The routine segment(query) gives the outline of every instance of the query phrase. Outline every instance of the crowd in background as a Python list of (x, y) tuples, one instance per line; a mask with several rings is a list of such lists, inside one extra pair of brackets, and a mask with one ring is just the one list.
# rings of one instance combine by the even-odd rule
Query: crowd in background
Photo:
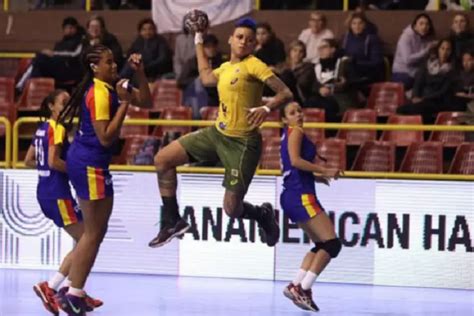
[[(454, 14), (449, 38), (436, 38), (436, 28), (428, 14), (421, 13), (401, 32), (393, 60), (390, 64), (382, 49), (382, 40), (378, 34), (378, 27), (367, 18), (362, 9), (350, 14), (346, 22), (347, 30), (340, 39), (336, 39), (332, 30), (328, 29), (325, 15), (317, 11), (310, 14), (307, 28), (302, 30), (299, 36), (286, 46), (274, 32), (271, 25), (263, 21), (257, 24), (257, 44), (254, 54), (268, 65), (292, 90), (297, 101), (304, 107), (324, 108), (327, 121), (339, 121), (345, 109), (365, 107), (371, 84), (387, 80), (387, 67), (392, 69), (391, 81), (402, 83), (408, 96), (407, 103), (397, 110), (402, 114), (422, 114), (425, 123), (432, 123), (436, 113), (443, 111), (464, 111), (467, 104), (474, 99), (474, 36), (471, 31), (468, 17), (461, 13)], [(91, 16), (84, 28), (72, 17), (65, 18), (62, 25), (63, 37), (52, 50), (44, 50), (37, 54), (28, 70), (16, 86), (19, 92), (29, 77), (53, 77), (60, 88), (72, 88), (81, 78), (83, 70), (80, 61), (81, 52), (90, 45), (102, 43), (111, 49), (121, 73), (121, 77), (132, 78), (132, 71), (124, 63), (125, 58), (134, 52), (142, 54), (146, 73), (150, 82), (163, 78), (175, 78), (184, 95), (183, 104), (193, 108), (194, 117), (199, 119), (199, 109), (204, 106), (218, 106), (217, 90), (203, 87), (198, 77), (193, 37), (184, 30), (176, 37), (174, 50), (169, 45), (165, 38), (157, 33), (155, 22), (149, 18), (138, 22), (137, 37), (125, 53), (118, 39), (108, 31), (104, 19), (99, 16)], [(221, 52), (218, 39), (210, 33), (204, 40), (205, 52), (214, 69), (226, 59)], [(271, 96), (271, 92), (266, 90), (266, 96)]]

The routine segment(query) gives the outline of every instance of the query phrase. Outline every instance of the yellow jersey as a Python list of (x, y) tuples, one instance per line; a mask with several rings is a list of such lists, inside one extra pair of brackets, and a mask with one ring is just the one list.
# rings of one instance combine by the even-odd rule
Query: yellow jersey
[(248, 122), (246, 117), (249, 109), (260, 106), (261, 102), (264, 85), (264, 81), (273, 76), (273, 73), (267, 65), (252, 55), (250, 55), (241, 61), (236, 63), (225, 62), (218, 68), (213, 71), (218, 80), (217, 88), (219, 95), (219, 111), (216, 123), (217, 129), (225, 135), (233, 137), (243, 137), (248, 136), (255, 132)]

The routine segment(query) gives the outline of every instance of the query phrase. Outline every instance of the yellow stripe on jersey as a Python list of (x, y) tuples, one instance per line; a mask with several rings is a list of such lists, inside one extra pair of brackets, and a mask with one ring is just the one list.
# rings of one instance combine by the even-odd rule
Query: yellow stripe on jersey
[(110, 85), (94, 77), (94, 83), (93, 100), (94, 104), (88, 108), (95, 113), (91, 113), (91, 117), (95, 120), (110, 120), (111, 98), (109, 90), (111, 87)]
[(241, 137), (251, 135), (255, 129), (250, 126), (247, 119), (248, 109), (260, 106), (265, 81), (274, 75), (270, 68), (264, 63), (254, 56), (251, 55), (237, 63), (232, 63), (228, 62), (224, 63), (218, 68), (213, 71), (214, 75), (218, 78), (218, 83), (217, 87), (219, 95), (219, 114), (216, 122), (216, 126), (219, 131), (228, 136)]
[(95, 168), (91, 167), (87, 167), (87, 177), (88, 181), (89, 197), (90, 200), (97, 200), (98, 198), (97, 181), (96, 176), (96, 172)]
[(311, 202), (309, 194), (302, 194), (301, 198), (303, 206), (310, 217), (314, 217), (317, 213), (317, 210), (316, 210)]
[(65, 200), (61, 199), (58, 199), (57, 201), (58, 207), (60, 211), (60, 214), (64, 224), (64, 226), (68, 226), (68, 225), (72, 224), (72, 220), (70, 216), (69, 215), (67, 207)]
[(54, 140), (54, 145), (58, 145), (63, 144), (64, 140), (66, 136), (66, 131), (63, 125), (57, 123), (55, 120), (51, 119), (48, 122), (50, 126), (53, 130), (54, 134), (53, 138)]

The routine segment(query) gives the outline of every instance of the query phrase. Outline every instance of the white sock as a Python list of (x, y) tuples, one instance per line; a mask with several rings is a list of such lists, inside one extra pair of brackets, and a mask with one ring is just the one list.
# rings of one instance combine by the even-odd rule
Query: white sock
[(295, 277), (293, 281), (292, 282), (295, 286), (301, 283), (305, 276), (307, 272), (307, 271), (300, 268)]
[(68, 277), (64, 282), (63, 285), (65, 287), (70, 287), (72, 282)]
[(66, 277), (62, 274), (60, 272), (56, 272), (52, 278), (48, 281), (48, 286), (52, 289), (56, 290), (57, 291), (60, 285), (64, 280)]
[(318, 275), (311, 271), (308, 271), (305, 276), (301, 283), (302, 289), (305, 290), (311, 289), (312, 286), (316, 280), (318, 276)]
[(70, 285), (68, 292), (68, 294), (73, 295), (79, 297), (83, 297), (85, 296), (85, 292), (81, 289), (74, 288), (71, 286)]

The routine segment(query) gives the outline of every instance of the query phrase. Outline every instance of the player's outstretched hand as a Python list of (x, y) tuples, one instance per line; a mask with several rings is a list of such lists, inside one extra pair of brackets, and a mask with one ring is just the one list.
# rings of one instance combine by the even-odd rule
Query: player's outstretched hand
[(134, 71), (143, 70), (144, 70), (144, 68), (141, 54), (140, 54), (135, 53), (130, 55), (127, 62)]
[(122, 79), (118, 81), (116, 85), (116, 90), (120, 100), (122, 101), (129, 102), (131, 101), (132, 96), (128, 89), (127, 88), (127, 84), (129, 84), (128, 79)]

